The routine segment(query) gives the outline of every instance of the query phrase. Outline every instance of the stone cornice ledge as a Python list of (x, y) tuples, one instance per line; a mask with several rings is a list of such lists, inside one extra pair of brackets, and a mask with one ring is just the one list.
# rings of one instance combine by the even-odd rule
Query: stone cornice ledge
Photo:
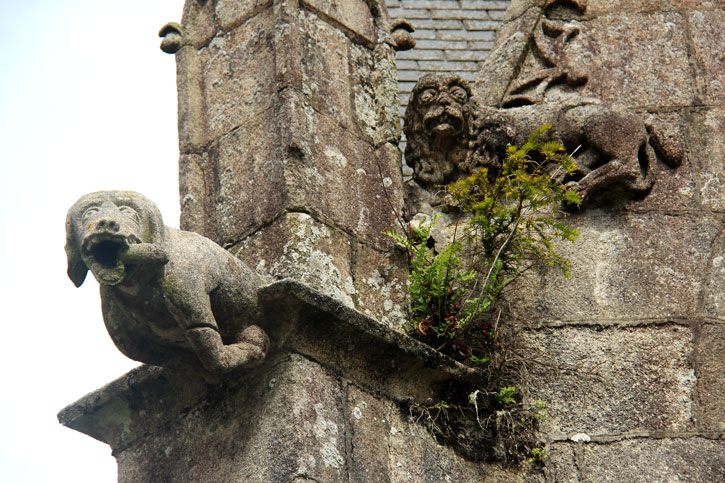
[(262, 325), (272, 340), (272, 349), (264, 364), (257, 369), (230, 374), (219, 384), (210, 384), (197, 374), (184, 374), (153, 366), (140, 366), (65, 408), (58, 415), (60, 423), (110, 445), (116, 454), (134, 441), (202, 407), (207, 407), (221, 401), (231, 393), (253, 387), (291, 354), (298, 354), (317, 363), (333, 374), (369, 391), (398, 401), (411, 400), (422, 402), (429, 398), (436, 398), (443, 386), (452, 381), (478, 383), (484, 380), (483, 374), (465, 366), (421, 343), (374, 320), (299, 282), (287, 279), (262, 287), (259, 296), (265, 315)]

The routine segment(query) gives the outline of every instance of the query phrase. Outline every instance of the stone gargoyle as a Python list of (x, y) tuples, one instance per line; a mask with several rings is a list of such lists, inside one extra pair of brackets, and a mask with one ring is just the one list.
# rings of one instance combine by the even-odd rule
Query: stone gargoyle
[(546, 134), (547, 138), (560, 141), (575, 158), (578, 169), (572, 176), (562, 174), (561, 181), (578, 192), (585, 201), (605, 189), (618, 187), (635, 194), (647, 193), (654, 181), (653, 167), (657, 154), (667, 164), (674, 167), (680, 164), (682, 155), (653, 149), (652, 137), (642, 118), (632, 111), (614, 106), (606, 106), (594, 99), (580, 98), (577, 103), (563, 104), (549, 103), (502, 109), (479, 105), (473, 97), (471, 89), (467, 82), (456, 74), (429, 74), (422, 77), (414, 88), (404, 117), (404, 131), (407, 138), (406, 161), (414, 170), (413, 178), (423, 189), (436, 190), (441, 186), (469, 174), (475, 169), (486, 166), (493, 174), (500, 167), (507, 145), (524, 143), (529, 135), (547, 123), (554, 127)]
[(78, 288), (83, 283), (89, 269), (99, 283), (104, 321), (111, 338), (120, 351), (132, 359), (145, 363), (176, 369), (196, 368), (212, 378), (236, 369), (256, 367), (263, 362), (269, 347), (269, 337), (257, 324), (261, 315), (256, 291), (266, 282), (242, 262), (212, 241), (200, 235), (164, 226), (158, 207), (143, 195), (128, 191), (103, 191), (84, 195), (70, 209), (66, 219), (68, 276)]

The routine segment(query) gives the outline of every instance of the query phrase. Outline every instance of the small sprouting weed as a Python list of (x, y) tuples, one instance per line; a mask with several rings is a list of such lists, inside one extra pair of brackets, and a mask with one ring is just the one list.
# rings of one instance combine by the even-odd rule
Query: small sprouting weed
[(497, 402), (502, 405), (516, 403), (515, 396), (517, 395), (517, 391), (515, 387), (511, 386), (500, 388), (498, 392), (494, 396)]
[(402, 326), (405, 332), (470, 365), (477, 366), (488, 373), (488, 386), (446, 393), (447, 401), (411, 405), (411, 412), (437, 435), (449, 441), (461, 439), (460, 426), (453, 422), (459, 417), (473, 418), (480, 433), (480, 445), (471, 445), (470, 433), (462, 444), (477, 456), (479, 451), (498, 461), (543, 461), (546, 457), (546, 446), (538, 446), (536, 432), (539, 424), (546, 416), (546, 403), (537, 399), (533, 406), (519, 404), (523, 398), (517, 388), (503, 374), (509, 360), (504, 333), (506, 309), (500, 298), (505, 290), (524, 273), (545, 266), (560, 270), (565, 277), (569, 277), (569, 262), (555, 250), (555, 240), (574, 242), (579, 233), (564, 222), (561, 204), (578, 205), (582, 202), (576, 192), (567, 189), (562, 181), (576, 170), (576, 165), (559, 142), (537, 140), (552, 126), (544, 125), (521, 146), (510, 146), (499, 166), (479, 169), (467, 177), (444, 188), (450, 214), (459, 213), (459, 221), (453, 227), (453, 240), (445, 246), (430, 237), (438, 217), (407, 230), (405, 236), (390, 230), (385, 234), (406, 249), (410, 266), (410, 283), (411, 319)]
[(529, 462), (541, 462), (547, 458), (547, 449), (544, 445), (539, 447), (536, 447), (531, 450), (531, 457), (529, 458)]
[(470, 361), (474, 363), (475, 364), (485, 364), (489, 362), (491, 357), (487, 356), (481, 357), (480, 358), (474, 355), (470, 355)]

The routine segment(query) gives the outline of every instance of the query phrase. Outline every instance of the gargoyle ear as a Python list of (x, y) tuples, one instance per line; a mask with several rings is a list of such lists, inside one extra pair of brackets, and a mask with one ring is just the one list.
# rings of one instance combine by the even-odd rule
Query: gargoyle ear
[(67, 257), (67, 262), (68, 266), (67, 271), (68, 276), (76, 287), (80, 287), (83, 283), (86, 277), (88, 270), (80, 255), (73, 233), (72, 220), (71, 213), (69, 213), (66, 222), (66, 236), (67, 234), (65, 249)]
[(66, 246), (66, 252), (68, 259), (68, 265), (67, 274), (76, 287), (80, 287), (83, 283), (86, 277), (88, 270), (76, 249)]

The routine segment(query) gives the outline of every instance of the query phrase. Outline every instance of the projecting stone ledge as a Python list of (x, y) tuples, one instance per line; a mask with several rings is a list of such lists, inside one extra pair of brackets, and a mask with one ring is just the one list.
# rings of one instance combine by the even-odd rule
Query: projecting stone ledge
[(282, 280), (261, 288), (260, 299), (265, 312), (263, 327), (271, 337), (272, 349), (264, 364), (255, 370), (237, 372), (214, 385), (193, 374), (183, 374), (152, 366), (141, 366), (62, 410), (58, 416), (61, 423), (110, 445), (119, 464), (119, 481), (376, 481), (445, 481), (446, 475), (460, 482), (500, 473), (517, 480), (522, 474), (466, 461), (450, 449), (438, 446), (426, 431), (408, 419), (398, 403), (411, 399), (418, 401), (439, 397), (441, 387), (453, 380), (477, 383), (480, 374), (296, 281)]

